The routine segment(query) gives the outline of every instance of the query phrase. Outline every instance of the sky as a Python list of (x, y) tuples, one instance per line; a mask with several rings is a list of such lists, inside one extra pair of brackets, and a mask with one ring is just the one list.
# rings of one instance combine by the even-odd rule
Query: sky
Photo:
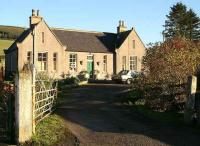
[(198, 0), (136, 0), (1, 0), (0, 11), (0, 25), (7, 25), (16, 26), (29, 27), (29, 17), (31, 14), (32, 9), (40, 9), (40, 14), (45, 20), (50, 27), (73, 29), (89, 30), (93, 31), (110, 32), (116, 33), (119, 20), (124, 20), (126, 25), (129, 30), (134, 27), (141, 38), (145, 44), (152, 42), (162, 41), (162, 36), (163, 26), (166, 19), (166, 15), (170, 12), (170, 7), (179, 2), (184, 3), (188, 8), (192, 8), (194, 11), (200, 18), (200, 1)]

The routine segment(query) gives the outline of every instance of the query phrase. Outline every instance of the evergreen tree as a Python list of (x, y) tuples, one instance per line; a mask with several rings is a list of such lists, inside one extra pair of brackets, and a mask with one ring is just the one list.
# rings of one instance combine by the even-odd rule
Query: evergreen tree
[(200, 38), (200, 19), (197, 15), (192, 9), (187, 10), (187, 8), (184, 4), (180, 3), (177, 3), (177, 4), (172, 7), (171, 8), (171, 12), (170, 10), (169, 15), (165, 16), (167, 17), (167, 19), (164, 26), (165, 28), (164, 32), (165, 38), (172, 38), (176, 36), (180, 36), (188, 38), (192, 40), (199, 40)]

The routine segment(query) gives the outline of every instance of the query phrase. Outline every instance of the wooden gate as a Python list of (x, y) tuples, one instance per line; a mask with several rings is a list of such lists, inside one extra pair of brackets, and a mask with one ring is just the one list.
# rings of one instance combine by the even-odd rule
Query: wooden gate
[(0, 82), (0, 142), (12, 142), (10, 141), (14, 139), (15, 130), (14, 132), (14, 86), (10, 84), (7, 84)]

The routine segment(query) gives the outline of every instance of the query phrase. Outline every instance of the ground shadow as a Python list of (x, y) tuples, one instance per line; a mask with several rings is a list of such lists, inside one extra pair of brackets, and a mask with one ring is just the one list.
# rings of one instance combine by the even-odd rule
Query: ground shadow
[(199, 132), (196, 132), (186, 127), (185, 128), (176, 126), (167, 125), (163, 125), (152, 120), (148, 119), (134, 111), (133, 106), (124, 105), (117, 102), (118, 94), (129, 90), (130, 87), (125, 85), (99, 84), (93, 84), (85, 86), (79, 88), (73, 89), (65, 95), (67, 99), (60, 107), (56, 112), (60, 116), (69, 121), (77, 124), (87, 128), (92, 131), (97, 132), (104, 132), (122, 134), (143, 135), (150, 138), (155, 139), (163, 143), (171, 145), (200, 145), (199, 137), (200, 138)]

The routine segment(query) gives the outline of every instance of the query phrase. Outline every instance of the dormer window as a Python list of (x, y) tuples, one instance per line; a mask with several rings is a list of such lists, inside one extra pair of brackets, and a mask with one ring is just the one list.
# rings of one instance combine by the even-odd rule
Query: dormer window
[(42, 32), (42, 43), (44, 43), (44, 32)]

